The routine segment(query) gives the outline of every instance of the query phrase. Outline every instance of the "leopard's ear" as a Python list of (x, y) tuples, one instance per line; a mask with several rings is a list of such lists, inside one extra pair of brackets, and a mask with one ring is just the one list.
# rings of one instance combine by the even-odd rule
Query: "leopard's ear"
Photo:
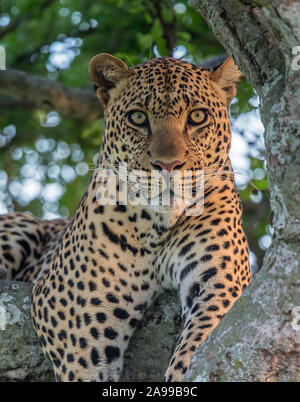
[(236, 85), (241, 78), (242, 74), (239, 70), (234, 61), (230, 56), (224, 63), (213, 72), (211, 76), (211, 80), (219, 86), (225, 96), (227, 107), (236, 94)]
[(105, 107), (109, 100), (110, 95), (110, 90), (114, 88), (119, 81), (129, 75), (129, 70), (126, 64), (121, 60), (109, 54), (104, 53), (94, 56), (91, 60), (89, 66), (89, 74), (92, 81), (93, 81), (96, 92), (98, 98)]

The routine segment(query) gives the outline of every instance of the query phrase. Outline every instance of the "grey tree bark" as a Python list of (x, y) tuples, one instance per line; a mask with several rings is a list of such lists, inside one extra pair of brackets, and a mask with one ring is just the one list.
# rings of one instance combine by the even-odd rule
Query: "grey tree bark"
[(274, 230), (273, 241), (265, 256), (263, 267), (255, 277), (251, 285), (212, 334), (198, 349), (193, 359), (192, 366), (185, 379), (191, 381), (300, 381), (300, 349), (299, 313), (300, 307), (300, 281), (299, 271), (300, 257), (300, 76), (300, 64), (295, 57), (295, 47), (300, 46), (300, 2), (288, 0), (269, 1), (265, 0), (250, 1), (230, 0), (191, 0), (191, 4), (202, 14), (226, 50), (234, 59), (248, 80), (252, 83), (260, 98), (260, 111), (265, 130), (267, 165), (272, 213), (271, 223)]

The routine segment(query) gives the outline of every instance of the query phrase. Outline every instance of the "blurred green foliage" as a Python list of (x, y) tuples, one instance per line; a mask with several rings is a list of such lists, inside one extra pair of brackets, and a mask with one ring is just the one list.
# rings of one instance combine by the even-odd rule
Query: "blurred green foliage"
[[(57, 80), (70, 87), (91, 87), (87, 71), (90, 58), (100, 52), (111, 53), (121, 58), (129, 65), (143, 62), (152, 57), (170, 55), (196, 63), (225, 52), (224, 51), (201, 16), (189, 5), (187, 0), (178, 1), (172, 0), (106, 0), (100, 1), (80, 0), (0, 0), (0, 46), (5, 46), (7, 67), (41, 75), (52, 80)], [(101, 142), (102, 120), (89, 122), (63, 118), (54, 112), (17, 107), (0, 111), (0, 213), (13, 210), (29, 211), (38, 217), (72, 216), (83, 193)], [(267, 180), (263, 161), (264, 157), (260, 131), (251, 130), (250, 140), (247, 134), (248, 126), (236, 130), (247, 146), (246, 157), (249, 161), (245, 182), (239, 186), (245, 206), (245, 223), (250, 245), (260, 263), (268, 241), (266, 230), (269, 210), (267, 199)], [(244, 81), (240, 84), (237, 98), (230, 108), (233, 120), (244, 114), (250, 114), (258, 108), (253, 101), (255, 95), (250, 84)], [(260, 191), (260, 196), (252, 194), (255, 187)], [(248, 183), (256, 170), (257, 175)]]

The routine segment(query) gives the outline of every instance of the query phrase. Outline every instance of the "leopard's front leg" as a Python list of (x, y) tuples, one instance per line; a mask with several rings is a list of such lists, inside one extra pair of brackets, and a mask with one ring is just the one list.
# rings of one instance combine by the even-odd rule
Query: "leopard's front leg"
[(206, 339), (241, 294), (250, 281), (248, 249), (246, 240), (238, 218), (234, 217), (229, 213), (223, 213), (219, 215), (214, 214), (214, 218), (207, 214), (201, 217), (189, 219), (181, 228), (176, 242), (172, 239), (173, 247), (167, 251), (172, 258), (166, 259), (166, 265), (160, 273), (165, 272), (164, 282), (168, 279), (179, 289), (182, 307), (183, 322), (184, 328), (165, 376), (166, 381), (181, 381), (190, 364), (190, 360), (197, 346)]
[[(145, 289), (149, 283), (146, 277), (137, 282), (128, 280), (122, 270), (120, 277), (115, 279), (108, 275), (96, 278), (84, 276), (79, 283), (70, 278), (62, 282), (57, 278), (50, 279), (52, 275), (43, 277), (36, 283), (32, 299), (32, 315), (35, 329), (45, 354), (52, 363), (57, 381), (69, 382), (80, 381), (86, 382), (113, 381), (118, 381), (122, 370), (124, 353), (127, 348), (129, 341), (141, 318), (146, 307), (151, 301), (153, 288)], [(43, 294), (47, 294), (47, 301), (43, 299)]]
[[(85, 225), (92, 231), (91, 240), (84, 239), (85, 232), (81, 232), (76, 221), (66, 231), (63, 245), (53, 259), (49, 267), (35, 285), (32, 296), (32, 307), (31, 312), (35, 330), (45, 353), (53, 365), (57, 381), (82, 381), (86, 382), (97, 381), (118, 381), (122, 368), (124, 352), (133, 333), (146, 308), (150, 303), (157, 290), (157, 279), (147, 264), (146, 257), (139, 248), (126, 241), (120, 242), (116, 226), (89, 222)], [(73, 245), (71, 240), (77, 237), (83, 240)]]

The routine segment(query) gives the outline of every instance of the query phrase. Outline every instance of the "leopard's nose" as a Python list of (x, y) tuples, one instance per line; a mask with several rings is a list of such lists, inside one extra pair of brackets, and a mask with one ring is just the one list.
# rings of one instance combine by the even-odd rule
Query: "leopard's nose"
[(157, 161), (151, 162), (151, 163), (154, 168), (159, 171), (165, 170), (169, 172), (170, 175), (174, 170), (178, 170), (185, 165), (185, 162), (179, 161), (181, 160), (177, 160), (167, 163), (163, 162), (159, 160), (155, 160)]

